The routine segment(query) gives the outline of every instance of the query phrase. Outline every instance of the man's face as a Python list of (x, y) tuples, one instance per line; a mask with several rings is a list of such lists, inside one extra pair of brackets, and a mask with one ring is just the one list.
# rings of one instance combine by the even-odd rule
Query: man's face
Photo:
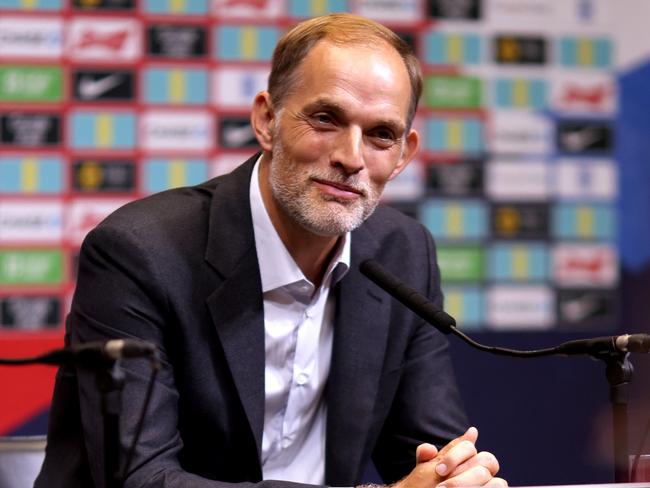
[(380, 45), (372, 48), (356, 46), (343, 47), (322, 40), (314, 46), (301, 65), (295, 86), (283, 100), (281, 110), (275, 114), (269, 178), (271, 192), (280, 212), (314, 234), (330, 236), (339, 235), (358, 227), (375, 209), (385, 184), (404, 168), (417, 148), (417, 135), (414, 131), (406, 132), (407, 116), (411, 93), (407, 71), (399, 55), (388, 46)]

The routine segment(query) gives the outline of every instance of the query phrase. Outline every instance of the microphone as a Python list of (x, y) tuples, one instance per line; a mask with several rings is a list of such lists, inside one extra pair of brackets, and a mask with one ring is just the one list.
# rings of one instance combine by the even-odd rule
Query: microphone
[(448, 335), (456, 325), (455, 319), (432, 303), (429, 299), (417, 291), (409, 287), (395, 277), (387, 271), (377, 262), (373, 260), (367, 260), (360, 264), (360, 271), (368, 278), (385, 291), (429, 323), (433, 325), (441, 332)]
[(618, 336), (600, 337), (568, 341), (557, 346), (557, 354), (568, 355), (588, 354), (595, 355), (605, 353), (625, 353), (629, 352), (638, 353), (650, 353), (650, 335), (641, 333), (639, 334), (626, 334)]
[(139, 358), (144, 357), (155, 358), (157, 354), (156, 346), (151, 343), (144, 341), (132, 339), (114, 339), (106, 341), (91, 342), (76, 344), (51, 351), (40, 356), (38, 362), (55, 365), (70, 364), (95, 365), (102, 363), (111, 362), (126, 358)]
[(600, 356), (604, 354), (618, 354), (630, 352), (637, 353), (650, 353), (650, 334), (638, 334), (591, 338), (569, 341), (553, 347), (535, 350), (524, 351), (492, 346), (483, 345), (473, 340), (458, 329), (454, 318), (436, 306), (426, 297), (408, 286), (387, 271), (377, 262), (373, 260), (366, 260), (360, 264), (360, 271), (373, 282), (440, 331), (446, 334), (453, 333), (471, 346), (477, 349), (499, 355), (515, 357), (538, 357), (556, 355), (584, 355)]

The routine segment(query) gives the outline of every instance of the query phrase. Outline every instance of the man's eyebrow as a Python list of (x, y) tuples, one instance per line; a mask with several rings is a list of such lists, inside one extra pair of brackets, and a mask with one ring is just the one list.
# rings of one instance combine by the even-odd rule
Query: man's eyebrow
[[(309, 103), (304, 107), (303, 112), (310, 113), (321, 110), (331, 112), (338, 116), (344, 116), (346, 111), (345, 106), (326, 98), (319, 98)], [(400, 121), (392, 119), (383, 118), (375, 121), (374, 127), (385, 127), (395, 132), (398, 136), (405, 132), (406, 128), (405, 124)]]
[(309, 112), (320, 110), (324, 110), (342, 114), (345, 112), (345, 107), (337, 102), (324, 98), (318, 98), (305, 106), (304, 111)]

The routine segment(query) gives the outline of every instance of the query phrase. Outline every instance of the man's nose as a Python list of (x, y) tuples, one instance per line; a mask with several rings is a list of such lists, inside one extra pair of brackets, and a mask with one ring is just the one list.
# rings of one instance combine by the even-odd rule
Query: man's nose
[(347, 174), (355, 174), (361, 171), (365, 165), (363, 158), (363, 134), (361, 129), (357, 127), (347, 127), (341, 130), (337, 138), (335, 139), (330, 158), (331, 164), (342, 168)]

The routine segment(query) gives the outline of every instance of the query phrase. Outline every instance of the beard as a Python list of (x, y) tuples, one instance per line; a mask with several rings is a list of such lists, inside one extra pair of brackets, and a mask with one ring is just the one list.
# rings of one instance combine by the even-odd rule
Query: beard
[[(286, 157), (280, 135), (276, 134), (270, 168), (270, 183), (273, 196), (283, 211), (291, 218), (305, 229), (317, 235), (326, 236), (338, 236), (356, 229), (372, 214), (378, 204), (383, 187), (362, 180), (357, 174), (353, 175), (346, 174), (342, 169), (334, 167), (323, 168), (306, 166)], [(328, 181), (347, 185), (360, 193), (360, 197), (353, 200), (343, 199), (321, 193), (313, 184), (313, 179)]]

